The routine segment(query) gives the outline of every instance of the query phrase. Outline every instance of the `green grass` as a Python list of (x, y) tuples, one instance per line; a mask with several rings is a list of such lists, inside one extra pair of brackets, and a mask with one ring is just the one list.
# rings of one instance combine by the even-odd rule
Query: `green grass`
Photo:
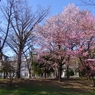
[(80, 92), (80, 93), (76, 91), (76, 92), (72, 90), (72, 91), (69, 89), (65, 89), (57, 88), (59, 89), (53, 88), (49, 87), (51, 88), (26, 88), (12, 89), (13, 88), (1, 89), (0, 91), (0, 95), (95, 95), (95, 93), (91, 92), (93, 93), (89, 92), (90, 93), (86, 92)]
[(89, 89), (84, 88), (80, 87), (81, 88), (76, 87), (78, 88), (73, 87), (73, 85), (68, 84), (68, 81), (60, 83), (58, 81), (52, 80), (25, 80), (18, 82), (14, 82), (12, 87), (11, 85), (11, 87), (3, 83), (0, 83), (0, 95), (95, 95), (95, 91), (92, 90), (88, 91)]

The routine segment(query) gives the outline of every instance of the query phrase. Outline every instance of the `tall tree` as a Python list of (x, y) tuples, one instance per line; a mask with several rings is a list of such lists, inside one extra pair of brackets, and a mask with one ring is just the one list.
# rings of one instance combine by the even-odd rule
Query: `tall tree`
[(42, 49), (43, 52), (50, 52), (51, 56), (51, 59), (53, 59), (53, 62), (55, 58), (55, 65), (57, 62), (58, 72), (59, 80), (61, 81), (62, 68), (64, 64), (66, 64), (69, 59), (68, 57), (70, 52), (68, 54), (67, 51), (75, 50), (74, 49), (75, 47), (78, 42), (78, 34), (77, 36), (79, 29), (79, 27), (78, 27), (80, 18), (79, 13), (80, 15), (80, 10), (72, 4), (71, 4), (69, 5), (67, 6), (69, 7), (65, 7), (61, 14), (54, 16), (50, 17), (43, 26), (39, 26), (37, 27), (38, 31), (37, 29), (39, 35), (37, 36), (41, 36), (39, 38), (40, 41), (41, 39), (40, 47), (41, 45), (41, 50), (39, 51), (40, 53)]
[[(77, 52), (78, 55), (77, 56), (80, 60), (80, 70), (86, 69), (84, 70), (86, 70), (86, 74), (88, 77), (92, 77), (92, 80), (95, 75), (94, 70), (93, 68), (92, 70), (92, 66), (94, 69), (95, 66), (92, 64), (95, 64), (94, 60), (95, 58), (95, 41), (94, 43), (95, 37), (95, 25), (94, 27), (95, 23), (95, 16), (93, 16), (90, 12), (86, 12), (86, 14), (84, 18), (81, 22), (81, 27), (82, 33), (81, 31), (79, 38), (80, 36), (80, 42), (77, 47), (78, 54)], [(93, 69), (93, 74), (92, 72)]]
[[(36, 25), (37, 24), (41, 22), (46, 16), (48, 12), (48, 8), (47, 10), (44, 10), (40, 8), (35, 12), (31, 11), (31, 9), (27, 4), (25, 1), (21, 0), (17, 1), (18, 0), (7, 0), (7, 5), (9, 6), (4, 6), (4, 8), (8, 9), (3, 12), (7, 13), (5, 15), (8, 19), (10, 15), (8, 14), (10, 13), (9, 9), (11, 5), (12, 15), (10, 22), (10, 34), (8, 36), (8, 40), (6, 42), (11, 49), (16, 53), (17, 57), (17, 76), (18, 78), (22, 77), (20, 75), (21, 63), (23, 54), (27, 52), (30, 47), (31, 49), (32, 44), (33, 46), (32, 39), (34, 37), (33, 32), (34, 34), (34, 29)], [(8, 23), (8, 20), (7, 21)]]
[(57, 63), (58, 72), (59, 76), (59, 80), (61, 80), (62, 68), (64, 64), (67, 64), (67, 67), (70, 63), (69, 60), (71, 59), (69, 58), (76, 56), (76, 53), (78, 58), (80, 57), (81, 63), (82, 64), (86, 60), (93, 57), (94, 59), (94, 50), (92, 54), (92, 49), (90, 49), (95, 47), (94, 42), (95, 36), (94, 38), (95, 33), (94, 32), (95, 28), (94, 25), (95, 17), (88, 11), (82, 10), (84, 11), (79, 10), (77, 7), (72, 4), (68, 5), (68, 7), (65, 7), (61, 14), (54, 16), (50, 17), (46, 22), (44, 25), (39, 25), (37, 28), (38, 36), (40, 44), (41, 50), (40, 48), (39, 53), (43, 54), (42, 53), (42, 52), (47, 54), (49, 52), (51, 56), (50, 56), (51, 58), (49, 59), (56, 59), (52, 61), (55, 63)]

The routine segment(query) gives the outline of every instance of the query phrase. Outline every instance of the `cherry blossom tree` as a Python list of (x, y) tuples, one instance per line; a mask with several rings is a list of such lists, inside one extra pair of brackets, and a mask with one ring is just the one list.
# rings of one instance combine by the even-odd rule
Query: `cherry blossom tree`
[[(95, 18), (90, 12), (84, 11), (85, 15), (85, 16), (80, 22), (81, 26), (81, 30), (82, 30), (79, 37), (80, 37), (80, 42), (77, 46), (77, 57), (79, 58), (80, 62), (80, 67), (79, 65), (80, 69), (81, 70), (85, 69), (86, 70), (86, 74), (88, 77), (92, 77), (92, 80), (94, 80), (93, 77), (95, 76), (94, 71), (95, 70), (91, 68), (93, 67), (94, 69), (95, 66), (90, 64), (93, 63), (94, 65), (94, 61), (90, 61), (95, 59), (95, 41), (94, 43), (95, 37), (95, 25), (94, 27), (95, 23)], [(92, 72), (93, 70), (93, 74)]]
[[(47, 64), (51, 62), (50, 61), (51, 58), (52, 60), (53, 59), (51, 63), (52, 64), (56, 66), (58, 71), (59, 80), (61, 81), (61, 76), (64, 63), (65, 64), (68, 66), (70, 65), (70, 60), (72, 57), (76, 57), (79, 58), (80, 62), (80, 66), (79, 64), (80, 69), (86, 68), (86, 60), (90, 59), (94, 59), (95, 55), (95, 41), (94, 43), (95, 37), (95, 18), (92, 14), (92, 13), (86, 10), (82, 10), (82, 11), (78, 9), (79, 8), (72, 4), (71, 4), (64, 8), (64, 10), (60, 14), (53, 16), (46, 20), (46, 23), (43, 25), (38, 25), (37, 27), (38, 37), (39, 41), (38, 41), (40, 49), (39, 54), (40, 54), (44, 53), (44, 57), (46, 53), (49, 53), (50, 58), (49, 60), (48, 60), (49, 62), (46, 62)], [(85, 72), (88, 73), (88, 71)], [(41, 54), (39, 57), (40, 58)], [(66, 67), (68, 68), (70, 67)]]
[(59, 80), (61, 81), (62, 68), (64, 64), (69, 63), (70, 58), (73, 52), (76, 47), (80, 42), (80, 37), (78, 36), (82, 33), (79, 31), (83, 31), (82, 30), (80, 26), (81, 26), (80, 22), (81, 24), (80, 20), (82, 16), (85, 16), (85, 13), (84, 15), (81, 13), (84, 13), (80, 11), (75, 5), (71, 4), (72, 5), (68, 5), (68, 7), (65, 7), (61, 14), (54, 16), (50, 17), (46, 22), (44, 25), (38, 25), (37, 27), (38, 37), (39, 41), (40, 52), (49, 52), (51, 56), (50, 58), (55, 60), (52, 61), (54, 62), (52, 63), (57, 63)]

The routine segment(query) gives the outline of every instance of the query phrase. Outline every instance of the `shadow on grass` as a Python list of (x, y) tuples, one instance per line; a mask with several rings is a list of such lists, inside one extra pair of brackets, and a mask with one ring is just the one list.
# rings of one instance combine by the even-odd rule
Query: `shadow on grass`
[[(13, 86), (11, 87), (7, 85), (6, 86), (4, 85), (0, 87), (0, 95), (95, 95), (95, 94), (94, 92), (90, 92), (84, 89), (80, 88), (73, 88), (73, 85), (72, 87), (70, 86), (69, 88), (65, 86), (67, 85), (63, 83), (62, 85), (60, 82), (60, 85), (57, 81), (53, 80), (42, 80), (38, 79), (40, 80), (22, 80), (18, 82), (15, 81), (13, 84)], [(70, 83), (66, 84), (69, 85), (69, 84)]]

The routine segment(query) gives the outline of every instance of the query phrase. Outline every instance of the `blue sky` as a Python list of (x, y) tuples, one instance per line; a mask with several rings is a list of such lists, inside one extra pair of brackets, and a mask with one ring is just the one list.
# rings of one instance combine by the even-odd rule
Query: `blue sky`
[(43, 8), (47, 8), (47, 7), (51, 6), (49, 15), (54, 15), (58, 14), (62, 12), (63, 8), (69, 4), (73, 3), (81, 9), (85, 9), (83, 10), (87, 9), (93, 12), (94, 13), (95, 12), (93, 8), (94, 7), (87, 6), (83, 6), (83, 2), (82, 4), (81, 0), (27, 0), (30, 6), (32, 6), (34, 10), (38, 7), (36, 6), (39, 5), (43, 7)]
[[(51, 6), (49, 16), (59, 14), (62, 12), (63, 8), (69, 4), (73, 4), (72, 3), (79, 7), (81, 9), (87, 10), (85, 9), (87, 9), (91, 11), (95, 14), (94, 8), (89, 6), (83, 6), (82, 2), (80, 1), (82, 0), (26, 0), (31, 7), (32, 5), (32, 7), (34, 11), (38, 8), (36, 7), (40, 5), (42, 8), (49, 8), (47, 7)], [(10, 52), (6, 52), (6, 54), (11, 56), (11, 53)], [(6, 51), (7, 51), (7, 50), (6, 49)]]

